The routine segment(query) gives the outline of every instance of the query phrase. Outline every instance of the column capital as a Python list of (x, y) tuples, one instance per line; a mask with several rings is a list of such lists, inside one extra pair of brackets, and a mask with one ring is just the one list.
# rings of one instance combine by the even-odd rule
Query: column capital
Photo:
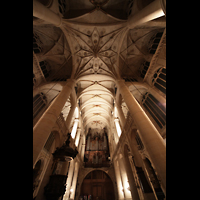
[(116, 79), (117, 84), (119, 82), (125, 82), (125, 80), (123, 79)]
[(77, 79), (73, 79), (69, 78), (71, 79), (67, 79), (67, 82), (74, 82), (75, 84), (76, 80)]
[(125, 80), (123, 79), (118, 79), (117, 78), (116, 83), (118, 90), (120, 86), (124, 86), (125, 84)]
[(76, 82), (76, 80), (74, 79), (67, 79), (66, 83), (69, 84), (73, 85), (74, 86)]

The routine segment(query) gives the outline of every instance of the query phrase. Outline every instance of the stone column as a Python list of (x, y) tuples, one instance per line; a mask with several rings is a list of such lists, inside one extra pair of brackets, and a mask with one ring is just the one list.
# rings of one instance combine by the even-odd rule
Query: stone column
[(77, 128), (77, 133), (75, 139), (75, 144), (78, 148), (79, 139), (80, 139), (81, 128)]
[(161, 4), (161, 0), (156, 0), (154, 1), (135, 14), (131, 15), (130, 16), (128, 19), (128, 28), (131, 29), (138, 25), (152, 20), (160, 17), (165, 15), (165, 13), (163, 11)]
[(71, 137), (74, 139), (76, 135), (77, 128), (79, 120), (78, 118), (75, 118), (73, 127), (71, 133)]
[(70, 95), (72, 90), (73, 89), (75, 84), (75, 80), (73, 79), (68, 79), (66, 84), (63, 88), (61, 92), (59, 94), (54, 100), (36, 124), (33, 129), (33, 166), (37, 160), (38, 157), (48, 138), (55, 123), (63, 107)]
[(66, 123), (66, 126), (69, 132), (71, 121), (73, 117), (76, 106), (75, 104), (72, 104), (68, 115), (65, 123)]
[(83, 141), (83, 135), (81, 133), (80, 136), (78, 147), (78, 151), (81, 156), (81, 149)]
[(121, 135), (121, 131), (122, 133), (121, 128), (119, 124), (119, 119), (117, 118), (115, 119), (114, 120), (115, 124), (118, 136), (119, 138)]
[(61, 26), (62, 22), (62, 18), (61, 17), (39, 2), (35, 0), (33, 0), (33, 16), (38, 18), (55, 25), (56, 26)]
[(143, 110), (137, 101), (131, 93), (126, 85), (125, 86), (124, 80), (121, 79), (116, 81), (119, 90), (124, 100), (125, 101), (131, 115), (139, 131), (140, 136), (147, 151), (158, 174), (161, 180), (161, 184), (163, 185), (163, 188), (166, 188), (166, 146), (163, 140), (163, 139), (153, 124)]
[(75, 164), (74, 174), (71, 188), (70, 189), (70, 199), (74, 200), (76, 189), (77, 178), (79, 170), (79, 164), (77, 161)]
[(85, 134), (83, 134), (82, 141), (81, 155), (81, 160), (84, 161), (85, 145), (87, 145), (84, 143), (86, 143), (85, 139), (86, 141)]
[[(130, 186), (128, 182), (127, 171), (125, 170), (124, 161), (122, 154), (120, 154), (119, 157), (119, 166), (122, 180), (124, 195), (125, 195), (125, 199), (127, 200), (131, 199), (130, 200), (132, 199), (130, 190), (128, 190), (129, 185)], [(136, 200), (138, 199), (133, 199)]]
[(133, 199), (136, 200), (140, 200), (137, 189), (135, 181), (132, 170), (130, 164), (129, 158), (128, 156), (128, 152), (126, 152), (128, 151), (124, 152), (124, 155), (122, 159), (123, 159), (127, 175), (130, 187), (131, 194)]
[(70, 191), (71, 187), (73, 173), (75, 164), (74, 160), (72, 160), (71, 162), (70, 160), (70, 165), (68, 175), (68, 177), (66, 182), (67, 186), (66, 184), (66, 189), (65, 193), (63, 197), (63, 200), (68, 200), (69, 198)]
[(133, 129), (131, 133), (131, 138), (130, 138), (131, 140), (129, 142), (130, 146), (130, 150), (132, 154), (133, 156), (134, 154), (134, 161), (136, 166), (139, 167), (143, 167), (143, 162), (140, 154), (137, 147), (138, 146), (137, 142), (135, 138), (136, 137), (137, 129)]
[(116, 161), (118, 160), (114, 161), (114, 166), (116, 179), (118, 191), (118, 198), (119, 200), (124, 199), (124, 195), (122, 191), (123, 188), (120, 174), (118, 161)]
[(122, 127), (123, 130), (124, 126), (124, 125), (126, 121), (124, 114), (120, 105), (116, 102), (115, 104), (119, 115), (120, 120)]
[(112, 128), (111, 129), (113, 133), (113, 135), (115, 146), (115, 148), (119, 140), (119, 135), (118, 137), (116, 126), (114, 120), (115, 120), (114, 116), (112, 116), (111, 121), (112, 126), (111, 124)]
[[(134, 155), (134, 162), (135, 166), (134, 167), (136, 171), (137, 172), (137, 167), (142, 168), (144, 172), (146, 179), (147, 182), (145, 183), (142, 182), (142, 184), (148, 184), (150, 188), (152, 184), (149, 182), (148, 175), (146, 172), (144, 162), (138, 150), (137, 145), (138, 145), (135, 137), (136, 137), (137, 130), (135, 129), (133, 129), (131, 134), (130, 143), (129, 143), (131, 154)], [(154, 193), (145, 193), (143, 192), (144, 199), (146, 200), (151, 199), (151, 200), (155, 199)], [(139, 179), (139, 175), (137, 174), (137, 175)]]

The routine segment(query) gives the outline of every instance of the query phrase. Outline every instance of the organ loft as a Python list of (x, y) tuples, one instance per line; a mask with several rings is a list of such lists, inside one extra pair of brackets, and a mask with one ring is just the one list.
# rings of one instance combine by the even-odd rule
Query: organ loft
[(107, 140), (108, 137), (106, 132), (105, 128), (98, 132), (98, 129), (93, 129), (93, 132), (90, 128), (86, 139), (85, 159), (85, 166), (90, 167), (99, 167), (105, 166), (103, 167), (109, 166), (109, 160), (110, 158)]
[(166, 200), (166, 0), (33, 0), (33, 200)]

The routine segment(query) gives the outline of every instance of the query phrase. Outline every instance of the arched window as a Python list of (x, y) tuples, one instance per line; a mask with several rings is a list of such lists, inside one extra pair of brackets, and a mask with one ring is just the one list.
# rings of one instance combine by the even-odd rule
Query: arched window
[(34, 97), (33, 98), (33, 119), (37, 116), (40, 111), (44, 108), (47, 102), (47, 99), (45, 95), (41, 92), (42, 93), (38, 94)]
[(47, 61), (42, 61), (40, 62), (39, 62), (41, 69), (45, 78), (48, 78), (49, 76), (50, 71), (50, 67)]
[(128, 5), (127, 11), (127, 15), (130, 16), (131, 14), (134, 1), (135, 0), (129, 0)]
[(138, 148), (139, 150), (143, 150), (144, 148), (144, 146), (140, 137), (138, 133), (137, 132), (135, 138), (138, 145)]
[(52, 131), (46, 142), (44, 146), (44, 150), (45, 149), (49, 152), (50, 149), (52, 145), (55, 138), (54, 134), (53, 133)]
[(154, 96), (149, 93), (146, 93), (143, 97), (142, 101), (143, 105), (155, 121), (160, 128), (163, 128), (165, 126), (166, 122), (166, 109)]
[(163, 200), (164, 198), (165, 200), (165, 196), (161, 187), (160, 182), (153, 167), (152, 166), (151, 161), (147, 158), (146, 158), (142, 161), (144, 161), (144, 164), (148, 174), (148, 176), (150, 180), (150, 183), (151, 181), (155, 194), (156, 192), (157, 199)]
[(149, 67), (150, 63), (150, 62), (145, 61), (142, 65), (141, 68), (141, 72), (140, 76), (143, 78), (144, 78)]
[(41, 53), (42, 49), (42, 43), (39, 37), (36, 33), (33, 33), (33, 49), (34, 53)]
[(64, 16), (64, 15), (66, 11), (66, 0), (58, 0), (59, 5), (59, 9), (60, 13)]
[(166, 69), (164, 66), (163, 68), (159, 68), (154, 75), (154, 79), (153, 77), (152, 82), (156, 88), (157, 88), (162, 92), (165, 94), (166, 94)]
[(151, 38), (148, 45), (149, 52), (150, 54), (154, 54), (155, 53), (159, 43), (162, 36), (163, 32), (157, 32), (159, 33), (154, 34)]

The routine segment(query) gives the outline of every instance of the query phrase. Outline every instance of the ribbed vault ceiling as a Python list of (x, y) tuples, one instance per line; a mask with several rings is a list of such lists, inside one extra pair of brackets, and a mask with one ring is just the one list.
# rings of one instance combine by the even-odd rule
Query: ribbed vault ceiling
[[(115, 79), (122, 77), (133, 77), (145, 59), (150, 59), (145, 48), (146, 42), (153, 33), (151, 28), (131, 30), (128, 31), (125, 18), (120, 15), (116, 16), (112, 10), (120, 10), (124, 12), (127, 8), (129, 1), (89, 0), (91, 1), (80, 1), (78, 7), (75, 1), (69, 1), (71, 11), (68, 10), (67, 21), (63, 20), (63, 25), (62, 29), (68, 41), (72, 54), (73, 64), (72, 77), (76, 78), (77, 80), (78, 101), (83, 121), (83, 127), (94, 128), (103, 128), (109, 125), (113, 110), (115, 91)], [(75, 10), (82, 10), (79, 14), (83, 12), (81, 15), (71, 14)], [(122, 104), (123, 108), (125, 113), (127, 112), (126, 105)], [(137, 91), (134, 91), (136, 95), (137, 97)]]
[[(120, 46), (119, 42), (125, 29), (123, 24), (119, 23), (111, 26), (99, 26), (79, 24), (75, 25), (68, 24), (63, 28), (63, 32), (65, 32), (67, 38), (72, 52), (73, 52), (73, 70), (72, 74), (77, 80), (78, 94), (78, 100), (83, 121), (83, 127), (94, 128), (104, 128), (105, 126), (109, 126), (112, 114), (113, 108), (115, 85), (115, 80), (117, 76), (117, 71), (118, 53)], [(102, 15), (104, 15), (103, 22), (106, 18), (110, 18), (106, 14), (102, 12)], [(75, 21), (77, 22), (82, 21), (81, 17)], [(112, 22), (114, 20), (111, 18)]]
[[(138, 1), (108, 0), (68, 0), (67, 3), (68, 9), (63, 17), (62, 27), (61, 25), (62, 34), (56, 38), (55, 47), (45, 55), (50, 60), (63, 62), (59, 69), (62, 67), (61, 76), (69, 78), (69, 74), (77, 80), (77, 95), (84, 127), (99, 128), (103, 128), (109, 124), (113, 109), (115, 92), (115, 80), (118, 78), (134, 77), (138, 72), (141, 65), (145, 60), (150, 62), (152, 57), (148, 52), (147, 45), (150, 38), (158, 28), (164, 28), (165, 24), (157, 22), (154, 22), (150, 25), (147, 23), (130, 30), (127, 29), (127, 20), (130, 4), (135, 13), (142, 8), (142, 1)], [(48, 29), (48, 25), (44, 23), (44, 29), (47, 29), (46, 33), (44, 32), (45, 37), (49, 34)], [(127, 111), (125, 103), (121, 103), (125, 114)], [(133, 91), (137, 98), (138, 92), (134, 86)], [(66, 113), (68, 113), (69, 109), (69, 102), (66, 106)], [(64, 49), (58, 52), (58, 45)], [(142, 94), (146, 91), (143, 89)], [(142, 97), (139, 95), (138, 99)], [(48, 36), (50, 38), (54, 36)]]

